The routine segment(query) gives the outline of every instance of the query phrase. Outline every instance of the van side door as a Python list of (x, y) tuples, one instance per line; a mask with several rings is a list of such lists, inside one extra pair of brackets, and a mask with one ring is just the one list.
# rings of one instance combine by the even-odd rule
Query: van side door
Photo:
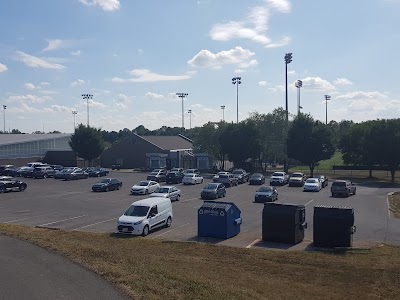
[(155, 228), (159, 226), (163, 223), (163, 221), (160, 217), (160, 214), (159, 214), (157, 205), (154, 205), (150, 210), (148, 215), (149, 223), (149, 228), (151, 229)]

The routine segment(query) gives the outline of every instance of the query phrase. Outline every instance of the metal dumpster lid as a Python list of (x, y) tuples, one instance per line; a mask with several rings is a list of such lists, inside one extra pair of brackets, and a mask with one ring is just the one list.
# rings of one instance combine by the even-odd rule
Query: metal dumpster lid
[(234, 207), (240, 212), (241, 212), (240, 210), (234, 203), (230, 202), (222, 202), (208, 201), (204, 201), (202, 207), (201, 205), (200, 209), (204, 208), (215, 209), (223, 210), (227, 211), (228, 210), (232, 207)]
[(320, 208), (335, 209), (351, 210), (353, 210), (353, 208), (352, 207), (344, 206), (337, 206), (321, 205), (317, 205), (313, 207), (316, 208)]
[(270, 202), (266, 202), (265, 201), (264, 206), (268, 206), (275, 205), (277, 207), (285, 206), (292, 207), (301, 208), (305, 208), (305, 205), (300, 204), (288, 203), (280, 203)]

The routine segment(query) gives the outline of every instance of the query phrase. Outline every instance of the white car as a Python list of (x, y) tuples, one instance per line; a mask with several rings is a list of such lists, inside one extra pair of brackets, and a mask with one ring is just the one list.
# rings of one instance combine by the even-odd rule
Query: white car
[(220, 174), (221, 175), (226, 175), (230, 173), (225, 171), (221, 171), (219, 172), (215, 175), (213, 177), (213, 182), (218, 182)]
[(304, 184), (303, 189), (303, 191), (315, 191), (319, 192), (322, 188), (321, 181), (317, 178), (308, 178)]
[(161, 186), (149, 197), (163, 197), (170, 198), (171, 201), (179, 201), (181, 194), (181, 190), (177, 188), (174, 186)]
[(203, 183), (203, 177), (197, 174), (188, 174), (184, 176), (182, 180), (182, 183), (186, 185), (188, 184), (192, 184)]
[(130, 194), (134, 195), (135, 194), (149, 194), (154, 192), (161, 186), (155, 181), (150, 181), (152, 180), (148, 181), (141, 181), (135, 185), (132, 186), (130, 192)]

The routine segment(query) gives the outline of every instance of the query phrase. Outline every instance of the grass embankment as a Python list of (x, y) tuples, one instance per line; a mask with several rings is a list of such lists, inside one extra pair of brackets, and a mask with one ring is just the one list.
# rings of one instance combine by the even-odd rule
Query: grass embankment
[(98, 273), (128, 292), (132, 297), (140, 299), (205, 299), (209, 300), (236, 299), (399, 299), (400, 291), (400, 248), (388, 246), (379, 247), (368, 250), (350, 251), (345, 254), (336, 254), (309, 252), (277, 251), (250, 249), (243, 249), (195, 243), (166, 242), (140, 238), (118, 238), (105, 234), (57, 231), (4, 224), (0, 226), (0, 233), (26, 240), (53, 251), (60, 253)]
[(396, 218), (400, 218), (400, 192), (397, 192), (389, 196), (389, 203), (390, 207), (389, 208), (390, 210)]

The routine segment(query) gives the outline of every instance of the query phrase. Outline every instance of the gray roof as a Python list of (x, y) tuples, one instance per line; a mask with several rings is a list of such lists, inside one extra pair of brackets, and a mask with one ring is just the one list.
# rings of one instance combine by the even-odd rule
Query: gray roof
[(149, 142), (162, 149), (163, 150), (191, 150), (193, 147), (192, 142), (191, 142), (184, 138), (179, 136), (139, 136), (143, 139)]
[(71, 134), (0, 134), (0, 145), (17, 144), (27, 142), (55, 139), (71, 137)]

